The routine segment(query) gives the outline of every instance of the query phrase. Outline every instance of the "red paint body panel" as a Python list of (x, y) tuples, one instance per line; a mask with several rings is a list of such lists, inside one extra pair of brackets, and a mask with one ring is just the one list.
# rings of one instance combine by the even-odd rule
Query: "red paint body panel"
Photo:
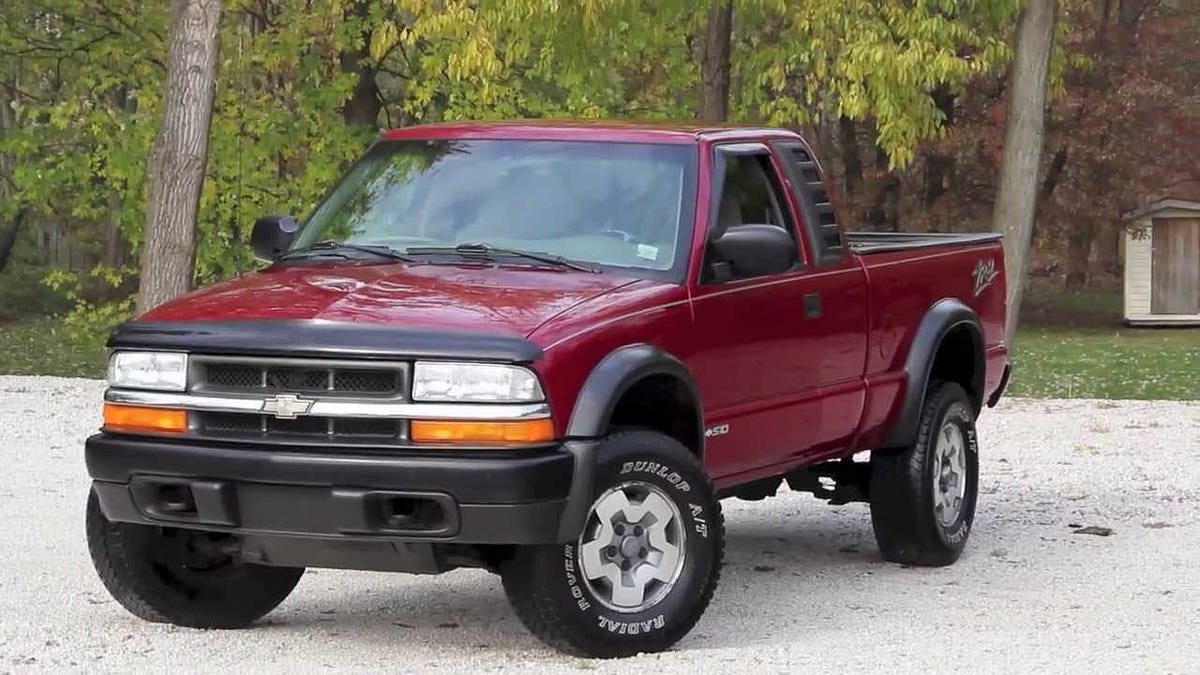
[[(871, 324), (868, 342), (870, 346), (865, 373), (868, 384), (868, 401), (858, 445), (868, 448), (879, 442), (895, 412), (904, 383), (899, 378), (915, 332), (916, 324), (929, 308), (943, 298), (956, 298), (973, 309), (980, 318), (986, 353), (993, 357), (985, 362), (985, 400), (998, 385), (1007, 361), (1007, 350), (1003, 344), (1006, 294), (1003, 272), (1003, 252), (999, 241), (984, 245), (967, 247), (941, 247), (863, 256), (870, 289)], [(976, 296), (972, 273), (977, 261), (984, 258), (996, 259), (998, 276)]]
[(609, 274), (587, 274), (542, 267), (477, 264), (313, 264), (275, 268), (231, 279), (164, 304), (145, 315), (148, 320), (316, 319), (508, 333), (525, 336), (550, 318), (576, 305), (636, 280)]
[[(387, 132), (384, 140), (473, 138), (697, 144), (700, 148), (695, 225), (688, 276), (683, 284), (521, 265), (388, 263), (303, 263), (245, 275), (187, 295), (146, 314), (152, 320), (278, 319), (306, 318), (506, 333), (524, 336), (542, 348), (543, 356), (531, 366), (542, 379), (559, 435), (564, 435), (579, 392), (589, 374), (604, 357), (622, 346), (648, 342), (677, 357), (690, 369), (699, 387), (706, 427), (729, 424), (729, 432), (707, 441), (706, 465), (722, 489), (789, 468), (876, 447), (897, 415), (906, 384), (903, 368), (918, 322), (939, 299), (956, 298), (973, 308), (981, 319), (986, 345), (985, 399), (998, 387), (1008, 357), (1003, 342), (1005, 299), (1002, 250), (998, 242), (968, 246), (945, 245), (860, 256), (849, 252), (841, 263), (818, 267), (802, 242), (803, 269), (773, 276), (709, 285), (699, 283), (709, 213), (712, 147), (721, 143), (800, 138), (781, 130), (548, 122), (434, 125)], [(977, 295), (972, 271), (980, 258), (994, 259), (999, 276)], [(805, 299), (810, 294), (820, 295), (821, 316), (805, 316)], [(788, 204), (798, 228), (802, 228), (801, 211), (789, 189)], [(780, 157), (774, 156), (775, 170), (781, 174)]]

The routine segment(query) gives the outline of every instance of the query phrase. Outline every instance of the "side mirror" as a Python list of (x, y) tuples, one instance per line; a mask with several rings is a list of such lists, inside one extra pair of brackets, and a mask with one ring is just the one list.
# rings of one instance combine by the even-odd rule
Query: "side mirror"
[(715, 255), (712, 265), (712, 274), (716, 280), (761, 276), (785, 272), (793, 268), (798, 258), (797, 245), (789, 233), (779, 226), (762, 224), (744, 224), (730, 226), (719, 236), (710, 242), (710, 249)]
[(291, 244), (299, 226), (297, 222), (292, 216), (265, 216), (256, 220), (252, 231), (252, 248), (256, 257), (265, 261), (273, 261), (285, 252)]

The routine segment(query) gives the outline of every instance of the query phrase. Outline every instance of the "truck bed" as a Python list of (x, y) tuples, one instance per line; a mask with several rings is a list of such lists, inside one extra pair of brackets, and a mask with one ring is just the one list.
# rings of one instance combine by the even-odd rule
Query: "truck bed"
[(979, 244), (1000, 240), (1003, 235), (996, 233), (938, 233), (864, 232), (846, 232), (846, 239), (851, 251), (860, 255), (951, 245), (961, 246)]

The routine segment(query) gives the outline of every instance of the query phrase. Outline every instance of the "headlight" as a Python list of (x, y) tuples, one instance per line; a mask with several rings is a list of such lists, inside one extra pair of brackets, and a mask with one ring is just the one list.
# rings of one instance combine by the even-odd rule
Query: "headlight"
[(414, 401), (469, 402), (534, 402), (544, 400), (544, 395), (535, 374), (526, 368), (499, 364), (463, 363), (417, 362), (414, 367), (412, 395)]
[(108, 368), (108, 383), (114, 387), (176, 391), (185, 391), (187, 382), (187, 355), (182, 353), (133, 351), (118, 351), (111, 356)]

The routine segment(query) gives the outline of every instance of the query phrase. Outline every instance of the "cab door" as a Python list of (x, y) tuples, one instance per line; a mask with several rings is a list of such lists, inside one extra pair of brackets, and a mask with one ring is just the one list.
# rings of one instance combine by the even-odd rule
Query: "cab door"
[[(716, 478), (723, 478), (784, 462), (809, 448), (819, 434), (821, 418), (820, 375), (821, 320), (825, 310), (820, 279), (814, 277), (798, 230), (793, 206), (771, 150), (762, 142), (718, 145), (713, 147), (708, 228), (704, 256), (692, 287), (694, 321), (693, 352), (687, 360), (705, 401), (707, 461)], [(746, 225), (777, 227), (791, 237), (794, 256), (776, 269), (743, 273), (724, 262), (714, 250), (712, 242), (727, 232)]]
[(807, 438), (807, 443), (798, 451), (811, 460), (838, 454), (852, 442), (860, 424), (865, 402), (865, 372), (869, 326), (867, 277), (859, 259), (849, 251), (820, 167), (808, 145), (797, 139), (772, 141), (771, 146), (788, 191), (804, 242), (808, 245), (812, 267), (805, 272), (812, 281), (812, 289), (821, 299), (821, 313), (804, 326), (814, 361), (811, 371), (812, 383), (821, 389), (819, 425)]

